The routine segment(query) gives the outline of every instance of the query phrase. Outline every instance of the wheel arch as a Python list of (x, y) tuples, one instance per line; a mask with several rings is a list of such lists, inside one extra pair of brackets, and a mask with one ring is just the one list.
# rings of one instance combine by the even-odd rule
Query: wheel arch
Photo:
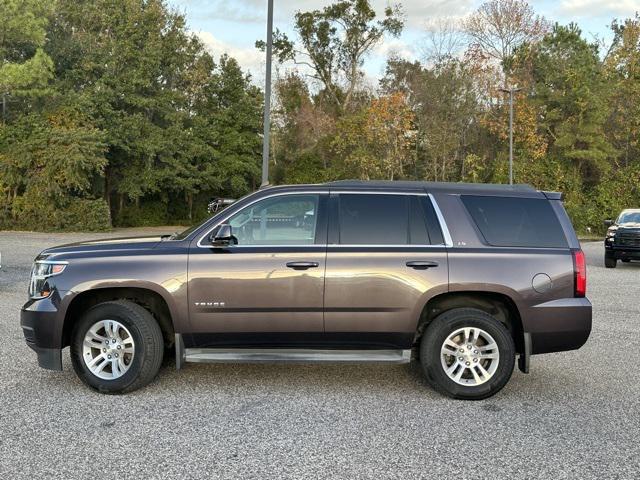
[(515, 301), (509, 295), (493, 291), (465, 290), (442, 293), (431, 297), (424, 306), (419, 317), (413, 345), (418, 344), (426, 328), (437, 316), (446, 311), (458, 308), (476, 308), (493, 316), (507, 327), (512, 335), (518, 353), (522, 353), (524, 349), (524, 332), (521, 314)]
[(73, 327), (84, 312), (95, 305), (114, 300), (129, 300), (141, 306), (150, 312), (159, 324), (163, 335), (165, 347), (173, 346), (175, 330), (173, 316), (169, 304), (161, 294), (149, 288), (139, 287), (119, 286), (117, 287), (105, 287), (89, 289), (75, 295), (67, 307), (64, 317), (62, 339), (62, 348), (70, 344)]

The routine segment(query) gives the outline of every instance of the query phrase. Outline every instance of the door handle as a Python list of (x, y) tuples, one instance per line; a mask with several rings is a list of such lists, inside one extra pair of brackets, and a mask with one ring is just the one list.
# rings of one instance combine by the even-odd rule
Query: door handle
[(316, 268), (320, 266), (318, 262), (287, 262), (286, 266), (295, 270), (304, 270), (312, 268)]
[(438, 262), (432, 261), (410, 261), (406, 263), (406, 266), (415, 269), (421, 270), (425, 270), (430, 268), (434, 268), (439, 266)]

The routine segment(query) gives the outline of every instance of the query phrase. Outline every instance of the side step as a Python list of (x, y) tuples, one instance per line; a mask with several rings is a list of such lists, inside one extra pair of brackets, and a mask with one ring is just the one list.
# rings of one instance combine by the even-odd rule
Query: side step
[(409, 363), (411, 356), (411, 350), (346, 350), (268, 349), (210, 349), (189, 348), (185, 350), (185, 361), (196, 363), (332, 363), (387, 363), (396, 364)]
[(409, 363), (411, 359), (411, 350), (329, 350), (307, 349), (245, 349), (213, 348), (209, 349), (191, 348), (185, 348), (183, 355), (177, 354), (176, 364), (177, 370), (184, 366), (184, 362), (203, 363), (373, 363), (402, 364)]

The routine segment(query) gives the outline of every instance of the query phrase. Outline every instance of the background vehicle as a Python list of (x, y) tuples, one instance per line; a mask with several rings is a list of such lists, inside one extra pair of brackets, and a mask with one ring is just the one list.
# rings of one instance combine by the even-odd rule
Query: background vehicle
[(87, 242), (47, 249), (36, 258), (28, 302), (22, 310), (22, 324), (28, 344), (37, 351), (41, 367), (61, 370), (61, 349), (70, 345), (74, 369), (87, 384), (103, 392), (131, 391), (154, 379), (167, 348), (175, 348), (178, 369), (186, 362), (361, 362), (404, 363), (418, 359), (431, 386), (454, 398), (481, 399), (497, 393), (509, 380), (518, 354), (520, 370), (528, 372), (530, 355), (578, 348), (586, 342), (591, 328), (591, 305), (586, 298), (585, 258), (562, 204), (561, 194), (535, 191), (532, 187), (401, 182), (351, 182), (266, 188), (246, 197), (207, 221), (176, 236)]
[(216, 214), (223, 210), (229, 206), (236, 202), (236, 199), (228, 198), (213, 198), (208, 204), (207, 209), (210, 214)]
[(604, 244), (605, 248), (605, 255), (604, 260), (606, 268), (616, 268), (618, 259), (626, 263), (632, 260), (640, 260), (640, 209), (625, 209), (618, 217), (615, 221), (607, 220), (603, 223), (608, 227)]

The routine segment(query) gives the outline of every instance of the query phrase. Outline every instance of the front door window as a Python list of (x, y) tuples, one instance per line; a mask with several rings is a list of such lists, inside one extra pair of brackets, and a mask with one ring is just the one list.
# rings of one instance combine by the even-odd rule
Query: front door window
[(316, 243), (316, 235), (319, 195), (310, 194), (306, 195), (283, 195), (265, 199), (247, 207), (232, 216), (227, 222), (231, 225), (233, 234), (237, 241), (237, 245), (267, 246), (298, 245), (312, 245)]

